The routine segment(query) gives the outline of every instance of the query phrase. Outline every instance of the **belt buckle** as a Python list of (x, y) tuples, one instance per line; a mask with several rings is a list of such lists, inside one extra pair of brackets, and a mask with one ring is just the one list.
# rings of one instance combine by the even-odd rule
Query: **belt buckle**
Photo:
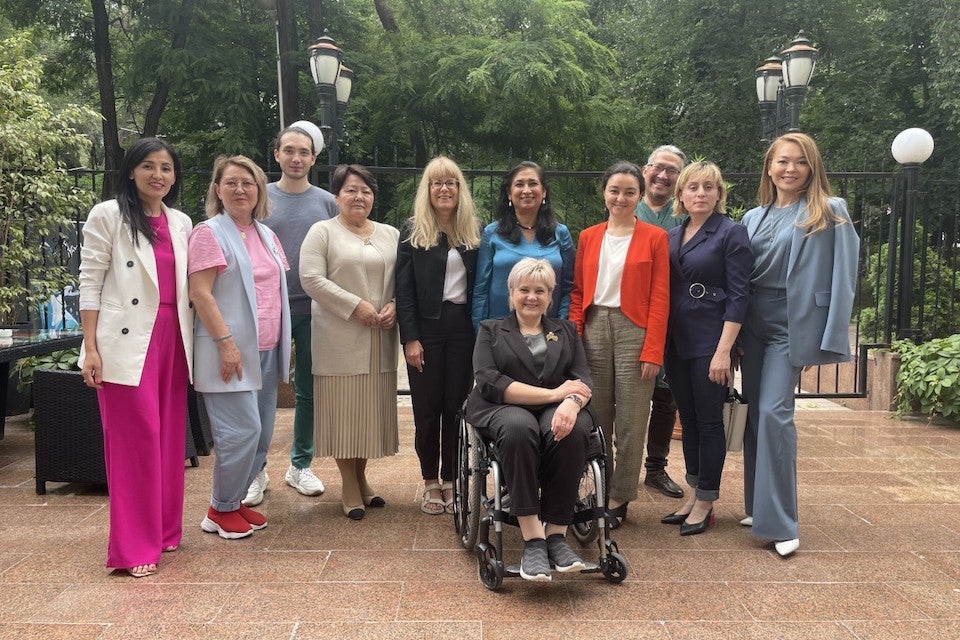
[(702, 283), (696, 282), (690, 285), (688, 291), (690, 296), (695, 299), (700, 299), (705, 296), (706, 290), (705, 286)]

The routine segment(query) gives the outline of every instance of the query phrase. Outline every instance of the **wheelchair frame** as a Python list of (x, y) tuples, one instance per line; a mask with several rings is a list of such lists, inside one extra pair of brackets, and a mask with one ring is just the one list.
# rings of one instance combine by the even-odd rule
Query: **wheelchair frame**
[[(506, 487), (503, 481), (502, 470), (493, 445), (485, 442), (460, 413), (457, 449), (457, 475), (454, 482), (454, 524), (461, 544), (465, 549), (474, 551), (477, 557), (479, 578), (487, 589), (496, 590), (501, 586), (504, 577), (519, 577), (519, 565), (506, 565), (503, 560), (503, 524), (518, 526), (518, 521), (503, 504)], [(600, 454), (587, 460), (580, 486), (573, 523), (570, 529), (582, 546), (597, 543), (599, 558), (596, 563), (590, 563), (579, 573), (601, 573), (611, 583), (623, 582), (628, 573), (628, 565), (614, 540), (610, 538), (605, 516), (606, 494), (605, 448), (602, 430), (596, 425), (594, 433), (599, 440)], [(494, 495), (488, 495), (487, 478), (492, 473)], [(494, 532), (493, 542), (489, 539), (491, 526)]]

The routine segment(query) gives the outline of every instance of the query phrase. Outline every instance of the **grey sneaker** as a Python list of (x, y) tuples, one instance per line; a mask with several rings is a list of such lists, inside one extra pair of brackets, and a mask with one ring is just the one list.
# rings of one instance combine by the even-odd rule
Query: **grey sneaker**
[(520, 575), (525, 579), (533, 581), (551, 581), (551, 576), (550, 563), (547, 548), (546, 541), (542, 539), (534, 539), (525, 542), (520, 565)]
[(294, 488), (300, 493), (307, 496), (314, 496), (322, 494), (325, 488), (321, 480), (317, 478), (310, 468), (299, 469), (291, 465), (287, 471), (285, 477), (285, 483)]
[(241, 501), (244, 505), (250, 507), (259, 505), (263, 500), (265, 491), (269, 482), (269, 478), (264, 467), (254, 478), (250, 485), (246, 497)]
[(586, 568), (586, 564), (569, 545), (562, 534), (554, 534), (547, 537), (546, 544), (549, 560), (553, 563), (555, 568), (560, 572), (580, 571)]

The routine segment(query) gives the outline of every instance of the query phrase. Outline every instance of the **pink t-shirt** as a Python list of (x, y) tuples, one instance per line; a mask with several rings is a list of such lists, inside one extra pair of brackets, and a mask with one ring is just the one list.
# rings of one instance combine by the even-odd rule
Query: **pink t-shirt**
[[(257, 232), (255, 226), (242, 227), (246, 237), (243, 242), (251, 261), (254, 279), (259, 329), (258, 340), (258, 349), (262, 351), (274, 349), (278, 345), (281, 331), (282, 298), (280, 288), (280, 275), (276, 262)], [(214, 235), (206, 224), (198, 224), (194, 228), (189, 241), (188, 260), (188, 273), (192, 274), (215, 266), (219, 271), (227, 266), (225, 256)], [(281, 245), (273, 231), (269, 230), (285, 271), (289, 271), (289, 266)]]

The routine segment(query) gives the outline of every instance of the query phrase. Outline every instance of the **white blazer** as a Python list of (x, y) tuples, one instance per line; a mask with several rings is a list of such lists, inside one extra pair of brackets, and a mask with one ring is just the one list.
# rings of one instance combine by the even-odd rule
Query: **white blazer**
[[(83, 227), (80, 272), (80, 310), (99, 310), (96, 334), (98, 351), (102, 361), (102, 379), (107, 382), (139, 387), (146, 356), (159, 306), (159, 288), (155, 257), (150, 243), (140, 236), (138, 246), (134, 246), (130, 226), (123, 221), (116, 199), (98, 203), (92, 210)], [(183, 212), (163, 206), (170, 232), (175, 260), (177, 305), (180, 329), (191, 379), (192, 365), (194, 313), (189, 301), (187, 282), (187, 241), (193, 225), (191, 219)], [(82, 347), (79, 365), (83, 367), (84, 351)]]

